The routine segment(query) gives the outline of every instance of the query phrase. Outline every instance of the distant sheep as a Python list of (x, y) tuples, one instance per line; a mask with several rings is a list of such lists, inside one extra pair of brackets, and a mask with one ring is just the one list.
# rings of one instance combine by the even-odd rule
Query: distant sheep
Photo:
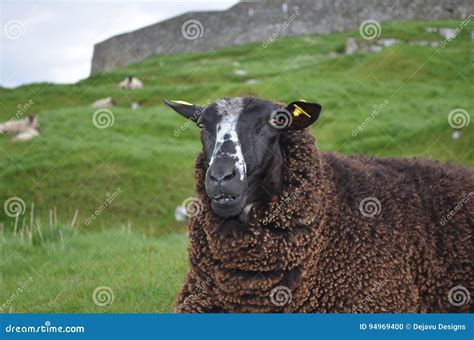
[(13, 141), (25, 141), (30, 140), (39, 136), (39, 123), (36, 115), (29, 115), (25, 118), (20, 120), (11, 120), (7, 122), (0, 124), (0, 133), (12, 135), (13, 137)]
[(100, 99), (94, 102), (92, 105), (93, 108), (101, 109), (108, 108), (116, 106), (116, 104), (115, 100), (111, 97), (105, 97), (107, 98)]
[(165, 101), (172, 109), (200, 125), (203, 150), (197, 159), (195, 172), (198, 209), (189, 224), (189, 269), (177, 301), (176, 311), (184, 312), (473, 312), (469, 292), (474, 286), (472, 259), (472, 232), (474, 224), (474, 174), (472, 170), (425, 160), (379, 159), (319, 152), (307, 128), (319, 117), (320, 105), (301, 101), (285, 105), (250, 97), (217, 100), (205, 108), (180, 101)]
[(139, 89), (143, 88), (143, 83), (137, 78), (133, 76), (127, 76), (124, 80), (119, 83), (119, 87), (123, 89)]

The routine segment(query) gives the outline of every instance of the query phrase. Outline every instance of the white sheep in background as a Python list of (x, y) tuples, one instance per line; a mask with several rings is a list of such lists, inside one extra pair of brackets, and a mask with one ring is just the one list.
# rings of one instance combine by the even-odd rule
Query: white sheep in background
[(119, 83), (119, 87), (123, 89), (139, 89), (143, 88), (143, 84), (139, 79), (134, 76), (127, 76), (123, 81)]
[(39, 136), (39, 125), (37, 117), (34, 115), (28, 115), (27, 117), (21, 120), (12, 119), (12, 120), (0, 124), (0, 133), (6, 134), (13, 135), (13, 141), (25, 141), (30, 140)]

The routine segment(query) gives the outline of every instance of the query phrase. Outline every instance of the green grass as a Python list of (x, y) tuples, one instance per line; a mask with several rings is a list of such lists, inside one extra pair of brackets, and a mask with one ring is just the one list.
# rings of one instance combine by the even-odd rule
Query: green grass
[[(182, 282), (187, 265), (186, 256), (186, 237), (182, 234), (171, 233), (158, 239), (122, 230), (112, 230), (90, 233), (75, 233), (68, 227), (55, 227), (41, 240), (36, 232), (32, 243), (27, 235), (10, 237), (4, 242), (2, 263), (3, 281), (0, 296), (0, 312), (51, 312), (55, 313), (78, 312), (100, 313), (105, 312), (168, 312), (173, 309), (175, 296)], [(101, 292), (102, 287), (110, 288), (114, 299), (105, 300), (98, 292), (94, 301), (94, 291)], [(107, 301), (111, 302), (103, 306), (99, 305)]]
[[(7, 300), (17, 289), (18, 284), (33, 276), (33, 282), (4, 311), (29, 312), (86, 312), (169, 311), (186, 269), (185, 224), (174, 221), (174, 209), (186, 198), (193, 195), (193, 161), (200, 147), (198, 130), (161, 104), (163, 98), (180, 99), (203, 104), (223, 96), (253, 95), (286, 102), (302, 98), (318, 101), (324, 107), (321, 117), (311, 129), (321, 149), (350, 154), (430, 158), (473, 167), (473, 123), (464, 129), (460, 140), (452, 141), (448, 117), (450, 110), (461, 108), (472, 114), (473, 53), (469, 34), (474, 28), (472, 22), (444, 48), (410, 46), (407, 42), (417, 40), (442, 40), (438, 35), (426, 33), (424, 27), (459, 27), (460, 21), (384, 23), (381, 38), (398, 38), (404, 42), (377, 53), (330, 57), (330, 51), (342, 51), (347, 36), (362, 41), (357, 31), (329, 35), (279, 39), (265, 49), (261, 43), (241, 45), (212, 52), (172, 56), (156, 56), (113, 72), (96, 74), (73, 85), (34, 84), (12, 89), (0, 89), (0, 121), (11, 119), (22, 104), (33, 102), (28, 112), (38, 112), (41, 126), (41, 138), (19, 145), (0, 135), (0, 223), (3, 227), (0, 303)], [(119, 106), (112, 109), (114, 125), (105, 129), (97, 129), (91, 121), (95, 110), (90, 107), (93, 100), (113, 95)], [(17, 235), (13, 236), (14, 219), (3, 214), (2, 203), (12, 196), (23, 198), (27, 211), (20, 219)], [(42, 239), (38, 234), (29, 240), (28, 227), (32, 203), (35, 218), (46, 229), (50, 224), (50, 211), (56, 211), (58, 226), (48, 227), (50, 239)], [(115, 295), (114, 304), (99, 308), (92, 301), (92, 291), (99, 286), (111, 287)], [(122, 91), (115, 85), (128, 74), (135, 74), (145, 83), (144, 90)], [(354, 137), (351, 133), (370, 116), (374, 106), (386, 102), (386, 107)], [(121, 192), (90, 225), (84, 222), (106, 201), (109, 194)], [(143, 108), (136, 111), (129, 109), (132, 101), (139, 101)], [(79, 215), (74, 232), (69, 226), (76, 211)], [(246, 69), (248, 75), (235, 76), (235, 69)], [(245, 84), (248, 79), (257, 79), (256, 85)], [(131, 233), (124, 232), (124, 226), (131, 226)]]

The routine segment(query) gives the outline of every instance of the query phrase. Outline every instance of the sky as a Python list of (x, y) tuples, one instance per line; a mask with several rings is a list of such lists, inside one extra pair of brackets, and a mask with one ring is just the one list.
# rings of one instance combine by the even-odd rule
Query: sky
[(25, 84), (37, 82), (72, 83), (89, 76), (94, 44), (115, 35), (137, 29), (189, 11), (202, 10), (225, 10), (239, 1), (235, 0), (204, 1), (120, 0), (27, 0), (0, 0), (0, 21), (2, 30), (0, 34), (0, 85), (4, 87), (14, 87)]

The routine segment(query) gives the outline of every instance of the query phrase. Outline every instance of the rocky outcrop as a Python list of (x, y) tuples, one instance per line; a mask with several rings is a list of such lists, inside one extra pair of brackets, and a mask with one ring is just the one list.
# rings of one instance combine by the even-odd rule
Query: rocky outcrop
[(135, 31), (115, 36), (95, 45), (94, 50), (91, 72), (110, 70), (140, 61), (154, 54), (170, 54), (213, 50), (219, 48), (238, 44), (261, 41), (265, 47), (279, 37), (315, 34), (325, 34), (350, 30), (356, 28), (363, 22), (370, 19), (380, 22), (395, 20), (440, 20), (465, 18), (474, 12), (474, 3), (469, 0), (432, 1), (428, 0), (318, 0), (314, 1), (306, 0), (281, 1), (241, 2), (225, 11), (190, 12)]

